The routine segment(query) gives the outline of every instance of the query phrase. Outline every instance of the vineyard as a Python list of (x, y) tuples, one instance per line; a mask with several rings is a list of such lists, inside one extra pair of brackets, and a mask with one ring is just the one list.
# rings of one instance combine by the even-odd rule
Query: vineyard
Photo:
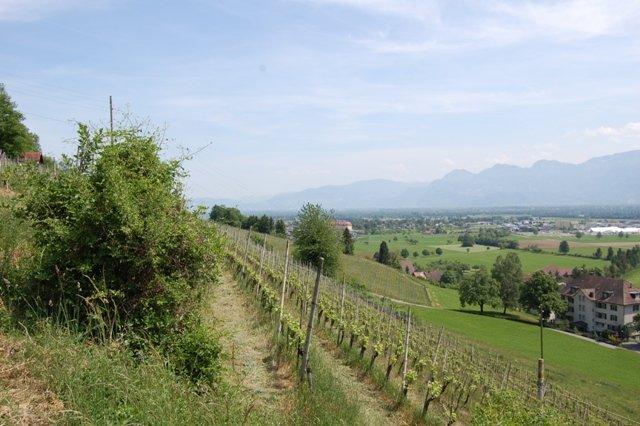
[(314, 278), (318, 278), (319, 290), (314, 321), (319, 329), (316, 334), (322, 338), (329, 339), (347, 354), (355, 354), (363, 371), (384, 388), (390, 389), (401, 402), (409, 404), (423, 417), (444, 419), (448, 425), (465, 418), (474, 407), (483, 404), (492, 394), (502, 391), (513, 391), (528, 401), (532, 407), (557, 413), (564, 422), (586, 424), (640, 424), (576, 397), (554, 383), (552, 373), (542, 382), (538, 383), (535, 366), (519, 364), (484, 349), (478, 348), (441, 328), (433, 327), (415, 320), (409, 311), (400, 311), (391, 303), (369, 297), (366, 293), (317, 273), (315, 268), (300, 263), (268, 247), (264, 238), (252, 239), (250, 231), (220, 226), (227, 238), (228, 257), (238, 271), (250, 285), (252, 293), (259, 299), (263, 308), (273, 315), (277, 330), (287, 348), (299, 357), (305, 355), (303, 345), (308, 336), (304, 329), (313, 302)]

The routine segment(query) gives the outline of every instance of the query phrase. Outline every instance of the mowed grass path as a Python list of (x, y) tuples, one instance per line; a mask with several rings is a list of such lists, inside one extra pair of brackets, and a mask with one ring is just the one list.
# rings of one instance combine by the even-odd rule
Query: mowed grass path
[[(409, 259), (425, 269), (433, 262), (440, 260), (459, 261), (473, 266), (477, 265), (489, 268), (493, 265), (497, 256), (513, 252), (517, 253), (522, 261), (524, 273), (530, 273), (549, 265), (571, 268), (578, 266), (597, 267), (603, 268), (609, 264), (603, 260), (547, 253), (537, 253), (521, 250), (498, 249), (491, 247), (477, 245), (471, 248), (468, 252), (457, 243), (457, 235), (452, 234), (442, 235), (425, 235), (418, 233), (389, 233), (363, 236), (356, 241), (356, 254), (369, 258), (378, 250), (381, 241), (386, 241), (391, 251), (399, 251), (403, 248), (407, 248), (411, 254)], [(437, 247), (443, 249), (443, 254), (439, 256), (434, 254)], [(432, 253), (427, 256), (422, 255), (423, 248), (428, 250)], [(417, 240), (415, 244), (410, 244), (409, 239)], [(418, 257), (412, 256), (415, 251), (419, 253)]]

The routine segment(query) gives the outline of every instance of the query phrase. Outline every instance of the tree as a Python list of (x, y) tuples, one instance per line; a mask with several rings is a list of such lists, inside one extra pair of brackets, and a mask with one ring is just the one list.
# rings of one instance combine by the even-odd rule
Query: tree
[(640, 314), (636, 314), (633, 318), (633, 323), (632, 321), (631, 325), (635, 331), (640, 332)]
[(390, 253), (386, 241), (382, 241), (379, 248), (378, 253), (377, 260), (378, 262), (386, 265), (390, 264)]
[(580, 231), (578, 231), (575, 233), (575, 237), (579, 239), (581, 239), (584, 235), (584, 233)]
[(458, 280), (458, 276), (455, 271), (448, 269), (442, 273), (442, 274), (439, 282), (445, 286), (446, 287), (452, 287), (456, 285)]
[(405, 248), (403, 248), (400, 253), (400, 254), (403, 258), (407, 258), (409, 255), (409, 250)]
[(556, 279), (552, 276), (541, 271), (536, 271), (526, 283), (522, 289), (520, 300), (522, 305), (531, 310), (537, 310), (540, 314), (542, 318), (548, 318), (551, 312), (558, 314), (563, 313), (567, 307), (566, 303), (561, 297)]
[(602, 238), (602, 232), (598, 232), (596, 235), (596, 236), (598, 239)]
[(422, 255), (427, 256), (431, 255), (430, 254), (429, 250), (427, 249), (423, 249), (422, 251)]
[(559, 247), (559, 252), (562, 254), (567, 254), (570, 250), (570, 248), (568, 242), (565, 240), (564, 240), (560, 242)]
[(603, 254), (602, 250), (599, 246), (594, 253), (594, 257), (597, 259), (601, 259)]
[(345, 227), (342, 237), (343, 249), (343, 253), (345, 254), (352, 255), (354, 252), (354, 241), (351, 233), (348, 228)]
[(620, 238), (623, 238), (624, 237), (624, 233), (621, 231), (616, 235)]
[(236, 208), (231, 207), (227, 207), (223, 205), (214, 205), (210, 211), (209, 220), (225, 224), (236, 227), (241, 227), (244, 217), (240, 211)]
[(17, 158), (26, 151), (39, 151), (40, 149), (37, 135), (31, 133), (23, 123), (24, 117), (22, 113), (18, 111), (16, 105), (11, 99), (5, 89), (4, 85), (0, 83), (0, 151), (2, 151), (10, 158)]
[(260, 219), (255, 215), (251, 215), (249, 216), (244, 218), (241, 225), (242, 229), (256, 229), (259, 221)]
[(475, 241), (473, 237), (470, 233), (467, 232), (460, 236), (461, 246), (464, 247), (473, 247)]
[(278, 219), (275, 224), (275, 234), (280, 237), (286, 237), (286, 227), (284, 222), (282, 219)]
[(418, 257), (419, 256), (419, 252), (418, 251), (414, 251), (413, 254), (414, 257)]
[(523, 275), (521, 261), (516, 253), (511, 252), (504, 257), (498, 256), (492, 268), (492, 277), (499, 283), (499, 296), (503, 305), (503, 313), (506, 313), (507, 308), (514, 308), (518, 306), (519, 301), (520, 289), (522, 285)]
[(297, 259), (318, 266), (320, 258), (324, 258), (324, 273), (331, 276), (335, 274), (339, 266), (340, 252), (339, 242), (331, 222), (332, 216), (319, 205), (308, 203), (302, 207), (297, 218), (297, 225), (293, 232), (294, 250), (294, 255)]
[(256, 228), (257, 232), (268, 234), (272, 233), (274, 227), (274, 223), (273, 218), (270, 217), (265, 215), (263, 215), (257, 220), (256, 224)]
[(612, 260), (612, 259), (614, 256), (614, 251), (612, 247), (610, 246), (609, 245), (607, 252), (606, 260)]
[(437, 255), (442, 255), (443, 253), (443, 251), (439, 246), (435, 251)]
[(474, 274), (464, 277), (458, 289), (461, 306), (470, 305), (478, 305), (480, 308), (480, 312), (483, 312), (485, 304), (496, 305), (498, 300), (499, 287), (497, 282), (490, 276), (486, 268), (482, 267)]

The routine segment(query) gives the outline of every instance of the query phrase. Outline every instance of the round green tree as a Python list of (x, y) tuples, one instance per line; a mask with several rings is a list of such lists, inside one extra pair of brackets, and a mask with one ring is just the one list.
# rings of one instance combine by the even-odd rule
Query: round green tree
[(301, 261), (315, 265), (319, 265), (319, 259), (324, 257), (324, 273), (328, 275), (334, 275), (339, 267), (339, 262), (341, 250), (338, 236), (332, 225), (332, 215), (319, 205), (308, 203), (300, 211), (297, 218), (297, 225), (293, 232), (294, 250), (294, 256)]

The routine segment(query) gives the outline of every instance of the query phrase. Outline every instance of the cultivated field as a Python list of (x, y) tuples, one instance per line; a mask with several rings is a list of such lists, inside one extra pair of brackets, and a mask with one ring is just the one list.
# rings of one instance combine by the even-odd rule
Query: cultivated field
[[(356, 241), (356, 254), (370, 258), (378, 249), (381, 242), (386, 241), (391, 251), (399, 251), (403, 248), (407, 248), (411, 254), (409, 259), (425, 269), (433, 262), (440, 260), (458, 261), (474, 266), (484, 266), (490, 269), (498, 255), (505, 255), (509, 252), (516, 252), (521, 259), (525, 273), (530, 273), (549, 265), (570, 268), (578, 266), (597, 267), (604, 268), (608, 263), (602, 260), (571, 256), (560, 255), (556, 253), (537, 253), (521, 250), (498, 249), (494, 247), (476, 245), (468, 250), (457, 243), (457, 236), (452, 234), (442, 235), (423, 235), (419, 233), (389, 233), (363, 236)], [(435, 251), (439, 246), (443, 251), (443, 255), (436, 255)], [(427, 256), (422, 255), (422, 249), (427, 249), (431, 254)], [(415, 250), (420, 254), (417, 258), (412, 255)], [(413, 244), (410, 240), (414, 240)]]
[[(441, 326), (465, 339), (509, 357), (534, 365), (539, 355), (539, 329), (533, 316), (517, 311), (508, 311), (506, 317), (502, 316), (500, 308), (487, 308), (483, 316), (476, 307), (460, 308), (457, 290), (442, 288), (428, 283), (418, 282), (401, 273), (363, 257), (353, 256), (343, 256), (344, 269), (349, 275), (357, 278), (369, 291), (408, 302), (421, 303), (415, 296), (423, 286), (427, 289), (432, 308), (411, 307), (417, 317), (430, 324)], [(640, 411), (633, 401), (632, 395), (640, 394), (640, 354), (621, 349), (610, 349), (574, 336), (545, 329), (545, 357), (548, 374), (560, 383), (580, 396), (602, 401), (603, 405), (617, 412), (633, 417), (640, 415)], [(426, 236), (420, 239), (416, 236), (411, 237), (419, 240), (418, 244), (409, 246), (407, 242), (393, 241), (393, 236), (400, 238), (401, 234), (385, 234), (359, 238), (356, 250), (361, 254), (371, 246), (385, 239), (393, 250), (401, 248), (404, 243), (411, 252), (427, 247), (446, 246), (448, 236)], [(528, 271), (552, 263), (562, 267), (562, 259), (572, 262), (590, 261), (586, 259), (550, 254), (540, 254), (518, 251)], [(497, 254), (503, 253), (509, 250), (485, 250), (472, 251), (446, 250), (442, 257), (466, 259), (475, 256), (489, 266)], [(269, 236), (269, 244), (284, 250), (284, 240)], [(436, 259), (436, 255), (425, 257), (421, 255), (420, 260), (429, 258)], [(396, 281), (388, 277), (394, 276), (405, 277)], [(605, 261), (593, 261), (604, 266)], [(385, 282), (393, 283), (386, 287)], [(368, 239), (370, 244), (363, 244)]]

